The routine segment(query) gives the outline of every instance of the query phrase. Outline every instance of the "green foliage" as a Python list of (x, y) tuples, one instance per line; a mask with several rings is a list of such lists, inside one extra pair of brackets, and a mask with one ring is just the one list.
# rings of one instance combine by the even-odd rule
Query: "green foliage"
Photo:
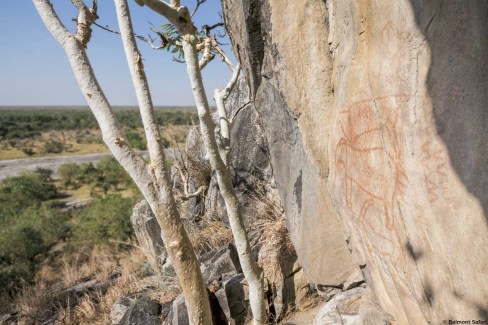
[(15, 177), (7, 178), (0, 186), (0, 288), (7, 289), (24, 282), (28, 282), (32, 280), (39, 255), (44, 252), (66, 232), (65, 217), (63, 213), (44, 202), (55, 197), (57, 193), (56, 187), (49, 181), (50, 175), (42, 170), (36, 172)]
[(163, 48), (169, 51), (173, 54), (177, 54), (178, 59), (184, 58), (184, 54), (183, 49), (179, 46), (175, 45), (182, 42), (182, 38), (180, 34), (174, 25), (167, 23), (160, 26), (163, 28), (163, 32), (158, 32), (161, 38), (165, 40), (165, 44)]
[(110, 195), (97, 200), (88, 207), (75, 213), (73, 218), (70, 223), (71, 225), (72, 237), (71, 241), (73, 245), (80, 246), (90, 246), (96, 243), (108, 243), (112, 241), (126, 241), (133, 235), (133, 229), (130, 220), (132, 209), (136, 201), (134, 198), (124, 198), (118, 195)]
[(39, 206), (41, 202), (56, 197), (57, 191), (56, 186), (47, 181), (37, 174), (31, 173), (5, 179), (0, 186), (0, 217), (5, 215), (5, 213), (12, 213), (26, 207), (33, 206)]
[(53, 140), (47, 142), (44, 147), (43, 150), (44, 153), (55, 153), (55, 154), (63, 152), (64, 148), (65, 150), (63, 143)]
[(145, 139), (140, 135), (138, 131), (134, 130), (130, 130), (130, 131), (125, 132), (125, 136), (131, 147), (137, 149), (142, 150), (146, 150), (147, 148), (147, 144)]
[[(9, 140), (9, 144), (14, 148), (17, 144), (19, 139), (28, 139), (37, 137), (43, 132), (51, 130), (57, 130), (61, 131), (70, 130), (76, 130), (97, 129), (98, 125), (93, 115), (89, 109), (77, 108), (53, 109), (40, 109), (26, 108), (24, 109), (0, 109), (0, 140)], [(196, 110), (189, 108), (176, 108), (170, 109), (155, 109), (155, 117), (159, 125), (191, 125), (193, 120), (197, 120), (197, 115)], [(142, 123), (138, 109), (130, 108), (119, 108), (114, 110), (118, 121), (125, 127), (133, 129), (142, 127)], [(46, 149), (50, 151), (60, 149), (59, 142)]]
[(92, 162), (88, 162), (80, 165), (79, 169), (79, 173), (77, 176), (77, 180), (82, 183), (87, 184), (91, 184), (95, 183), (99, 180), (100, 176), (100, 172), (96, 169)]
[(82, 173), (81, 174), (80, 166), (74, 163), (66, 163), (62, 165), (59, 168), (57, 173), (61, 182), (66, 189), (70, 186), (76, 187), (78, 184), (77, 180), (81, 177)]
[(29, 156), (31, 156), (35, 153), (32, 147), (26, 147), (28, 146), (21, 148), (21, 151), (25, 154)]
[(110, 186), (117, 190), (119, 189), (119, 185), (132, 186), (132, 180), (123, 168), (117, 161), (114, 157), (108, 156), (100, 160), (97, 164), (97, 168), (100, 172), (100, 178), (99, 182), (108, 187), (105, 189), (108, 190)]
[(23, 282), (30, 282), (33, 278), (37, 264), (40, 262), (40, 257), (48, 248), (65, 235), (67, 230), (65, 216), (62, 212), (53, 208), (48, 205), (43, 205), (40, 207), (30, 207), (23, 210), (8, 222), (1, 222), (0, 239), (0, 287), (3, 288), (13, 287)]
[[(184, 59), (184, 53), (182, 47), (177, 45), (182, 43), (182, 38), (175, 26), (170, 23), (166, 23), (161, 25), (163, 32), (157, 32), (163, 41), (163, 49), (165, 49), (169, 52), (176, 55), (177, 60)], [(205, 33), (202, 31), (200, 31), (195, 34), (201, 42), (205, 37)]]
[(53, 171), (50, 169), (48, 169), (37, 167), (34, 172), (42, 181), (47, 183), (52, 182), (53, 178), (52, 180)]

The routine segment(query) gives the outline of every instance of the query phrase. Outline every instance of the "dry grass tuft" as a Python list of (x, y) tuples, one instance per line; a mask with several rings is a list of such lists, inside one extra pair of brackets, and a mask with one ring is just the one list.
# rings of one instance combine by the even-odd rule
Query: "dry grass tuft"
[[(146, 276), (145, 271), (145, 255), (138, 249), (133, 249), (116, 255), (112, 254), (105, 248), (95, 248), (87, 259), (81, 262), (81, 255), (75, 255), (64, 259), (63, 270), (59, 275), (65, 280), (55, 289), (39, 279), (36, 285), (25, 288), (16, 299), (16, 304), (21, 316), (21, 320), (28, 324), (35, 323), (41, 323), (52, 318), (65, 325), (83, 324), (111, 324), (110, 314), (111, 308), (118, 299), (126, 295), (144, 292), (152, 298), (164, 303), (173, 299), (181, 293), (176, 276), (171, 274)], [(88, 291), (80, 297), (69, 299), (66, 290), (75, 285), (88, 279), (95, 279), (102, 283), (106, 282), (110, 284), (106, 291)]]
[(271, 281), (275, 283), (281, 281), (283, 276), (281, 271), (283, 263), (287, 260), (293, 258), (296, 254), (295, 250), (290, 238), (286, 223), (285, 214), (278, 197), (268, 193), (258, 192), (250, 195), (253, 203), (255, 218), (256, 221), (251, 226), (260, 233), (260, 238), (259, 243), (260, 247), (258, 262), (263, 269), (266, 277)]
[(222, 221), (202, 219), (198, 224), (190, 223), (187, 230), (188, 230), (191, 243), (197, 252), (207, 252), (211, 250), (217, 250), (228, 245), (229, 243), (233, 241), (233, 236), (230, 227)]

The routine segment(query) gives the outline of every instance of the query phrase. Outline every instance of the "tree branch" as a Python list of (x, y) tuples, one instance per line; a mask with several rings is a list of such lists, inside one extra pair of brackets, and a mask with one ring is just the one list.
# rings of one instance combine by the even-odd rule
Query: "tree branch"
[(219, 55), (222, 59), (223, 62), (225, 62), (231, 71), (235, 71), (235, 67), (234, 66), (228, 57), (225, 53), (220, 47), (214, 36), (212, 39), (212, 47)]
[(198, 10), (201, 5), (207, 1), (205, 0), (197, 0), (197, 2), (196, 6), (190, 16), (192, 19), (193, 17)]
[(148, 84), (141, 57), (135, 39), (129, 11), (126, 0), (115, 0), (116, 4), (117, 16), (119, 22), (120, 34), (123, 41), (124, 47), (139, 105), (140, 112), (145, 132), (152, 169), (156, 177), (156, 181), (160, 188), (165, 187), (159, 196), (164, 197), (169, 201), (168, 193), (172, 190), (168, 188), (169, 181), (165, 165), (166, 160), (161, 135), (154, 114), (154, 109)]
[(91, 28), (92, 23), (98, 18), (96, 10), (97, 10), (97, 4), (96, 0), (93, 3), (93, 9), (88, 9), (82, 0), (72, 0), (72, 2), (79, 11), (77, 22), (77, 32), (75, 37), (78, 39), (85, 49), (87, 45), (91, 38), (92, 29)]
[(152, 184), (147, 180), (148, 172), (147, 167), (143, 160), (128, 146), (123, 139), (123, 134), (119, 126), (111, 107), (94, 74), (84, 48), (80, 41), (70, 33), (64, 26), (54, 10), (49, 0), (32, 0), (41, 18), (49, 31), (62, 46), (66, 53), (80, 88), (102, 131), (102, 135), (104, 140), (111, 152), (145, 194), (151, 197), (152, 194), (150, 190)]
[(177, 10), (177, 8), (161, 0), (137, 0), (137, 2), (141, 5), (145, 5), (149, 7), (149, 8), (163, 16), (169, 20), (173, 25), (177, 26), (179, 23), (179, 16)]
[(215, 89), (214, 95), (217, 107), (217, 112), (219, 116), (220, 129), (221, 145), (219, 149), (222, 158), (225, 165), (228, 166), (228, 155), (230, 151), (231, 145), (230, 140), (230, 136), (229, 123), (224, 103), (225, 99), (227, 99), (235, 84), (237, 80), (241, 69), (239, 64), (238, 64), (230, 80), (227, 85), (224, 89)]
[[(158, 50), (163, 49), (165, 45), (164, 44), (160, 45), (154, 45), (154, 40), (150, 38), (147, 38), (138, 34), (134, 33), (133, 35), (138, 39), (145, 42), (153, 49)], [(109, 27), (108, 25), (104, 26), (99, 24), (95, 22), (92, 24), (106, 31), (119, 35), (121, 34), (120, 32), (116, 30)]]
[[(199, 62), (199, 66), (200, 70), (203, 70), (208, 63), (209, 62), (214, 59), (215, 55), (211, 53), (212, 47), (212, 40), (210, 37), (206, 37), (204, 41), (203, 42), (203, 54), (202, 58)], [(198, 47), (199, 43), (197, 46), (197, 50), (199, 50)]]

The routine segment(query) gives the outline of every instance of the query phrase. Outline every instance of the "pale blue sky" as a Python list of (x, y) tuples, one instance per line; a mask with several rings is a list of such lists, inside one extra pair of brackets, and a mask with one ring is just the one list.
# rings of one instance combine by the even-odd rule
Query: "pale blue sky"
[[(47, 31), (30, 0), (17, 0), (15, 1), (2, 1), (0, 9), (0, 105), (82, 105), (86, 104), (78, 88), (64, 52), (61, 47)], [(88, 46), (88, 54), (98, 78), (112, 105), (133, 105), (137, 104), (122, 46), (119, 36), (94, 27), (93, 37)], [(143, 42), (138, 42), (139, 47), (142, 53), (155, 105), (194, 106), (191, 91), (184, 64), (173, 62), (168, 52), (153, 50)], [(229, 69), (217, 58), (202, 71), (210, 105), (215, 104), (212, 97), (214, 88), (224, 86), (231, 74)], [(134, 0), (129, 0), (135, 32), (145, 36), (149, 31), (150, 22), (157, 26), (167, 22), (146, 7), (139, 7)], [(220, 18), (218, 14), (221, 10), (221, 0), (208, 0), (194, 17), (196, 26), (218, 22)], [(99, 0), (99, 24), (118, 29), (113, 0)], [(66, 27), (73, 31), (76, 25), (70, 20), (77, 15), (70, 0), (51, 0)], [(193, 9), (195, 0), (182, 0), (182, 4)], [(229, 46), (224, 46), (227, 52), (231, 51)]]

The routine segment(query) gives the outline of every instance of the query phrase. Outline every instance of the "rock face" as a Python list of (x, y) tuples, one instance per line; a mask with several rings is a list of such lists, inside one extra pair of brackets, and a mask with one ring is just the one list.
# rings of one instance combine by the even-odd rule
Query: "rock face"
[(166, 253), (161, 235), (161, 229), (158, 222), (153, 214), (149, 205), (144, 199), (134, 207), (131, 217), (131, 221), (139, 244), (143, 250), (144, 253), (153, 268), (160, 270), (166, 258)]
[(319, 0), (297, 1), (267, 0), (223, 0), (224, 15), (236, 53), (243, 66), (247, 83), (239, 89), (243, 95), (248, 90), (268, 144), (272, 169), (286, 212), (290, 233), (308, 280), (325, 286), (343, 283), (359, 266), (382, 308), (400, 324), (440, 323), (445, 319), (488, 319), (488, 240), (486, 236), (488, 200), (488, 71), (488, 1), (352, 0)]
[(160, 306), (157, 302), (145, 297), (140, 299), (136, 299), (127, 297), (123, 297), (114, 304), (111, 309), (111, 319), (113, 325), (157, 325), (162, 323), (159, 317), (160, 311)]

